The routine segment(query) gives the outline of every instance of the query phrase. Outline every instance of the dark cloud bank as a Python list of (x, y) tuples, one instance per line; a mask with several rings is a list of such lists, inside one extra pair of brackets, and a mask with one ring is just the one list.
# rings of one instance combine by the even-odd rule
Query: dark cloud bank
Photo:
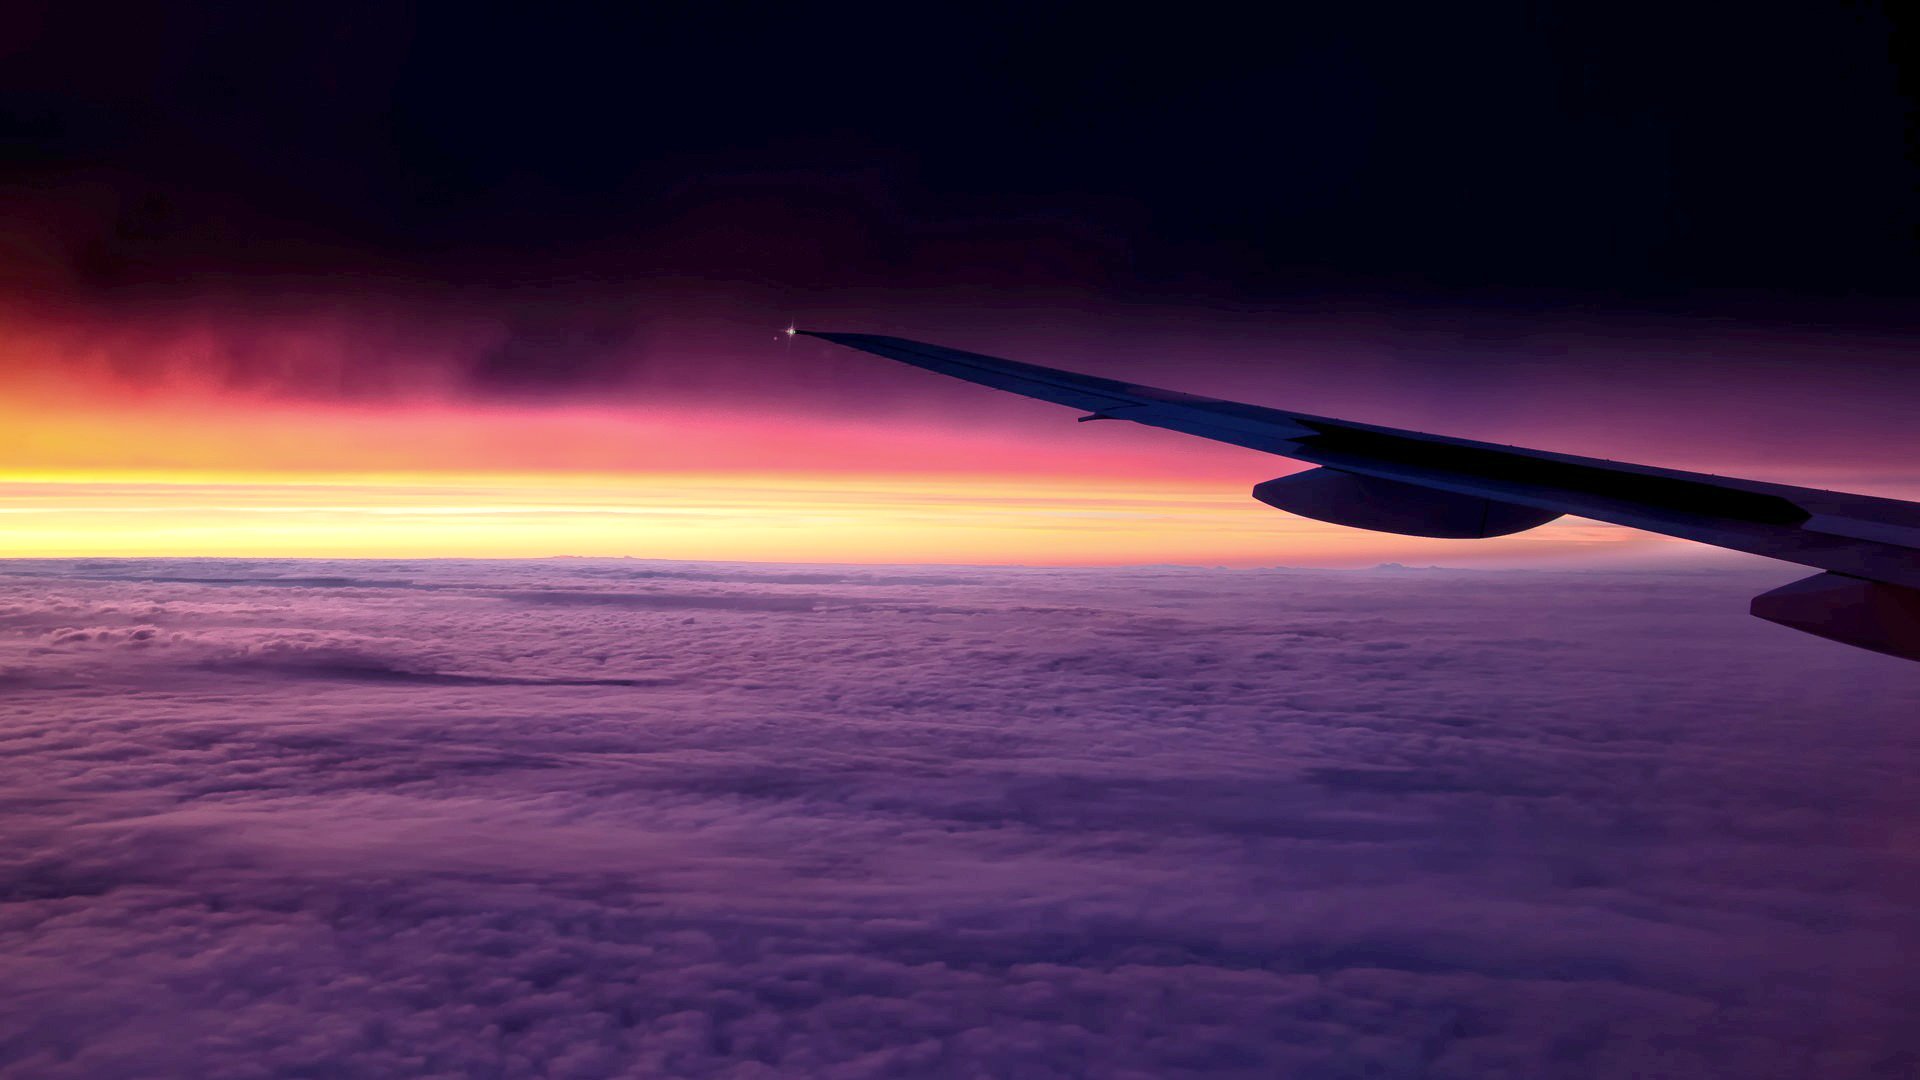
[(9, 1077), (558, 1076), (1908, 1077), (1920, 1069), (1918, 864), (1920, 675), (1910, 666), (1790, 634), (1740, 615), (1755, 574), (757, 568), (602, 561), (303, 564), (202, 562), (9, 563), (0, 579), (0, 1072)]

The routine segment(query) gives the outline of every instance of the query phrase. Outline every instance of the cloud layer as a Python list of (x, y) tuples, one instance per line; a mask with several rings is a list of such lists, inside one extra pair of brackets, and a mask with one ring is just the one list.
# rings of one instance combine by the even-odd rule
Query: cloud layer
[(1742, 599), (1775, 580), (1744, 573), (1638, 574), (762, 567), (627, 561), (279, 563), (203, 561), (7, 564), (0, 582), (0, 924), (0, 1075), (24, 1077), (504, 1076), (1901, 1076), (1919, 1066), (1915, 851), (1920, 677), (1907, 665), (1810, 640), (1741, 616)]

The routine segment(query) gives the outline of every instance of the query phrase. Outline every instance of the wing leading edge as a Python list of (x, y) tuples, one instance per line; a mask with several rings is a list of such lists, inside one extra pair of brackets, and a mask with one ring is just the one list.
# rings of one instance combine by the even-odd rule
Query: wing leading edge
[(1302, 516), (1379, 531), (1428, 536), (1487, 537), (1519, 532), (1569, 514), (1814, 567), (1823, 573), (1755, 598), (1753, 614), (1815, 635), (1908, 659), (1920, 660), (1920, 504), (1603, 460), (1440, 436), (1213, 399), (879, 335), (800, 331), (807, 335), (978, 384), (1082, 410), (1081, 420), (1126, 420), (1300, 460), (1319, 467), (1256, 485), (1253, 495), (1262, 502)]

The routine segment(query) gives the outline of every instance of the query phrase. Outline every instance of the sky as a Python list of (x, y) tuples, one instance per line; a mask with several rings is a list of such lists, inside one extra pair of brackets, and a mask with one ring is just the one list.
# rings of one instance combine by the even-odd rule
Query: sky
[(1246, 14), (1146, 7), (641, 5), (45, 3), (0, 4), (0, 975), (0, 1078), (1109, 1076), (1874, 1078), (1915, 1075), (1919, 688), (1910, 665), (1747, 618), (1748, 599), (1798, 575), (1775, 564), (1575, 519), (1489, 542), (1389, 537), (1286, 516), (1248, 497), (1293, 462), (1132, 425), (1073, 423), (1073, 413), (781, 333), (787, 327), (878, 333), (1321, 415), (1708, 472), (1920, 499), (1912, 404), (1919, 393), (1912, 11), (1884, 6), (1306, 5)]
[(1075, 425), (1066, 413), (777, 334), (786, 325), (893, 333), (1025, 360), (1336, 416), (1630, 460), (1895, 496), (1920, 495), (1907, 403), (1915, 394), (1913, 76), (1894, 62), (1914, 28), (1899, 9), (1693, 11), (1493, 4), (1169, 19), (1102, 8), (793, 11), (724, 4), (560, 12), (491, 5), (145, 6), (7, 4), (0, 47), (0, 555), (633, 556), (854, 562), (1588, 565), (1693, 559), (1685, 546), (1575, 522), (1475, 545), (1363, 536), (1260, 508), (1245, 493), (1292, 463), (1120, 425)]
[(1810, 639), (1738, 614), (1770, 577), (1750, 570), (1610, 571), (880, 567), (585, 560), (210, 560), (7, 561), (0, 582), (0, 1076), (50, 1080), (131, 1077), (895, 1077), (1702, 1078), (1906, 1078), (1918, 1064), (1916, 936), (1920, 687), (1908, 663)]

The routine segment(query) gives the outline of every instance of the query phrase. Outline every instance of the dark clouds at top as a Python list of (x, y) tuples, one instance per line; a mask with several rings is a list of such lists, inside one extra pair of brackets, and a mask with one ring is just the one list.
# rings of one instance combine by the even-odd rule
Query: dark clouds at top
[(1557, 10), (1517, 4), (1248, 14), (1028, 6), (819, 12), (725, 4), (601, 8), (347, 4), (303, 8), (34, 3), (10, 6), (0, 157), (8, 187), (68, 208), (61, 245), (82, 288), (135, 290), (197, 284), (252, 285), (254, 276), (355, 274), (368, 289), (415, 279), (514, 289), (676, 278), (789, 288), (1020, 286), (1136, 297), (1270, 300), (1320, 292), (1559, 292), (1625, 303), (1731, 290), (1810, 297), (1904, 296), (1913, 282), (1914, 170), (1906, 158), (1911, 86), (1893, 58), (1907, 31), (1890, 11), (1769, 6), (1732, 12), (1621, 7)]
[(54, 323), (48, 355), (104, 354), (132, 385), (162, 383), (184, 364), (199, 383), (293, 397), (382, 398), (420, 362), (428, 384), (492, 401), (593, 397), (859, 412), (879, 401), (956, 402), (923, 382), (770, 350), (770, 330), (790, 320), (947, 339), (955, 344), (1279, 402), (1277, 388), (1328, 387), (1322, 411), (1521, 440), (1508, 415), (1539, 412), (1549, 432), (1644, 408), (1649, 431), (1721, 422), (1668, 455), (1681, 464), (1714, 461), (1722, 443), (1785, 445), (1769, 433), (1816, 410), (1868, 448), (1900, 441), (1886, 404), (1910, 398), (1916, 209), (1911, 76), (1895, 59), (1912, 34), (1900, 10), (1766, 6), (1730, 11), (1524, 5), (1308, 7), (1245, 13), (1019, 6), (795, 10), (724, 4), (581, 7), (355, 3), (303, 6), (11, 4), (0, 46), (0, 320)]
[(1737, 612), (1773, 575), (761, 567), (619, 561), (277, 563), (200, 560), (9, 564), (0, 597), (0, 1076), (29, 1078), (334, 1076), (1115, 1077), (1906, 1078), (1916, 1066), (1915, 731), (1920, 691), (1908, 664), (1806, 639)]

